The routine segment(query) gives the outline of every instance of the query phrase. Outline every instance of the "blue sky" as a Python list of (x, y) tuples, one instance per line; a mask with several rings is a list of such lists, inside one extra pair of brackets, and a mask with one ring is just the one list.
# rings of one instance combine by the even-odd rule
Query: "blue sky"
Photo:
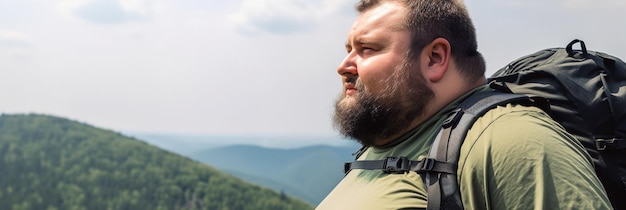
[[(344, 44), (346, 34), (357, 14), (352, 9), (352, 0), (132, 0), (0, 0), (0, 113), (41, 113), (60, 116), (119, 131), (165, 133), (239, 135), (336, 135), (331, 125), (332, 106), (341, 86), (335, 68), (345, 55)], [(626, 59), (626, 29), (623, 22), (626, 18), (626, 3), (621, 0), (467, 0), (468, 9), (474, 20), (479, 38), (479, 50), (486, 56), (489, 75), (515, 58), (544, 48), (563, 46), (575, 38), (584, 39), (589, 49), (606, 52)]]

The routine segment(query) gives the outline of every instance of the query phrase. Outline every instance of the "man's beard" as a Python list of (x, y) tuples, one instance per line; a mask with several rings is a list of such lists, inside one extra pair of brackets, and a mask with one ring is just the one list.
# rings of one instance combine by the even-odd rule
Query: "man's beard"
[(342, 135), (346, 137), (352, 138), (364, 145), (371, 146), (381, 146), (379, 141), (395, 136), (406, 130), (416, 118), (420, 117), (424, 112), (426, 106), (434, 96), (433, 92), (425, 83), (425, 79), (417, 69), (413, 69), (411, 65), (405, 62), (397, 68), (391, 76), (384, 82), (387, 86), (376, 94), (366, 92), (364, 85), (357, 77), (349, 78), (347, 82), (354, 82), (355, 87), (359, 92), (354, 95), (355, 99), (350, 100), (344, 92), (336, 101), (335, 112), (333, 120), (335, 126)]

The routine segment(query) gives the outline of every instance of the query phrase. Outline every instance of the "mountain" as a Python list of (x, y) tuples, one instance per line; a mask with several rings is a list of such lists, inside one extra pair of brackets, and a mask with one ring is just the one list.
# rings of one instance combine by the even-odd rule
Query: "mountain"
[(343, 178), (343, 163), (354, 160), (351, 154), (358, 149), (357, 145), (349, 147), (321, 146), (323, 145), (305, 147), (297, 149), (285, 149), (267, 148), (249, 145), (235, 145), (210, 149), (190, 155), (190, 157), (213, 166), (238, 177), (248, 181), (270, 187), (275, 190), (284, 192), (302, 199), (312, 204), (317, 205), (334, 187)]
[(115, 132), (94, 127), (87, 124), (53, 116), (32, 114), (3, 115), (0, 119), (0, 209), (131, 209), (290, 209), (313, 209), (310, 205), (281, 193), (246, 182), (221, 172), (216, 169), (188, 158), (161, 149), (134, 138), (127, 137)]
[(330, 145), (340, 147), (352, 147), (358, 143), (337, 135), (266, 135), (244, 134), (235, 135), (197, 134), (165, 133), (152, 133), (127, 131), (122, 133), (135, 137), (148, 143), (185, 156), (189, 156), (205, 150), (235, 145), (254, 145), (262, 147), (291, 149), (317, 145)]

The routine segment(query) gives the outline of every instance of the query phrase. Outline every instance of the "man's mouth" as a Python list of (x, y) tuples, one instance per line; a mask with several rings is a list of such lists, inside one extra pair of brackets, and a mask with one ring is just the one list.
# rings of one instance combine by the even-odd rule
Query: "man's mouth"
[(353, 95), (357, 93), (358, 89), (356, 89), (354, 84), (352, 83), (345, 83), (345, 85), (344, 86), (346, 95)]

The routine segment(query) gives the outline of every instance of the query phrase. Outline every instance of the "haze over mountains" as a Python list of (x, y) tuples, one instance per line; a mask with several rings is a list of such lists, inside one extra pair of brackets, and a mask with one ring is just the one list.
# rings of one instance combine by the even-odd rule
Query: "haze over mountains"
[[(356, 142), (336, 137), (295, 137), (282, 137), (246, 136), (238, 137), (196, 136), (151, 134), (141, 134), (139, 138), (164, 149), (172, 151), (215, 167), (225, 172), (250, 182), (271, 188), (277, 191), (292, 195), (314, 205), (319, 203), (343, 177), (343, 163), (354, 159), (352, 153), (360, 147)], [(270, 145), (274, 147), (258, 146), (260, 145)], [(306, 145), (301, 147), (295, 145)]]
[(285, 149), (265, 148), (247, 145), (235, 145), (202, 151), (189, 156), (192, 158), (208, 164), (245, 180), (265, 186), (295, 196), (312, 204), (316, 205), (330, 192), (343, 176), (343, 163), (354, 159), (350, 154), (359, 148), (347, 147), (336, 147), (323, 145), (292, 149)]
[(181, 134), (157, 133), (133, 132), (121, 132), (127, 135), (131, 136), (168, 150), (185, 155), (208, 149), (227, 146), (238, 145), (252, 145), (267, 148), (293, 149), (311, 146), (324, 145), (340, 147), (354, 147), (358, 144), (352, 140), (346, 139), (337, 135), (293, 135), (287, 136), (255, 135), (251, 134), (235, 135)]

